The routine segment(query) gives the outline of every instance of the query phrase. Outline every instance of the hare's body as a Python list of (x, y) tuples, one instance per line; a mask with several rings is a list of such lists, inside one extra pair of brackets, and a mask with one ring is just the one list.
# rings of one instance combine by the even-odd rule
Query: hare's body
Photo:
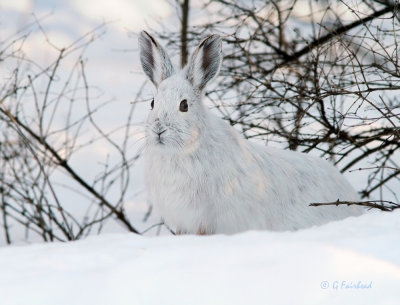
[[(158, 89), (148, 121), (146, 161), (146, 182), (149, 200), (157, 209), (167, 224), (182, 233), (212, 234), (217, 233), (233, 233), (251, 229), (293, 230), (361, 214), (361, 209), (343, 206), (339, 207), (308, 207), (310, 202), (328, 202), (338, 200), (357, 200), (358, 196), (349, 184), (332, 165), (323, 160), (300, 153), (275, 149), (256, 145), (244, 139), (228, 124), (205, 109), (201, 101), (201, 92), (205, 84), (218, 73), (219, 62), (214, 75), (210, 76), (210, 72), (207, 67), (216, 55), (213, 51), (215, 41), (219, 43), (219, 38), (214, 35), (211, 41), (204, 40), (192, 56), (188, 67), (181, 71), (175, 73), (164, 51), (153, 38), (146, 33), (141, 34), (142, 62), (145, 71)], [(201, 58), (208, 54), (212, 58)], [(203, 75), (190, 75), (197, 72)], [(203, 83), (204, 78), (209, 78)]]
[(203, 144), (201, 138), (199, 147), (194, 151), (180, 153), (164, 151), (158, 148), (149, 148), (146, 157), (146, 181), (149, 199), (153, 203), (168, 225), (183, 233), (232, 233), (252, 229), (289, 230), (298, 229), (320, 224), (358, 214), (358, 211), (348, 207), (307, 207), (310, 202), (330, 202), (338, 199), (357, 200), (357, 195), (349, 184), (332, 165), (323, 160), (299, 153), (255, 145), (244, 139), (230, 126), (220, 119), (209, 116), (209, 134), (200, 135), (207, 139)]

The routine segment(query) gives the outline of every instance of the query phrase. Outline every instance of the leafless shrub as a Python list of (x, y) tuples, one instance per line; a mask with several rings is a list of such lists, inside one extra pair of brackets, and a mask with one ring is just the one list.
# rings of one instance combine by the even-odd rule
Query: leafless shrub
[[(206, 95), (223, 117), (241, 130), (247, 138), (253, 138), (289, 149), (315, 154), (330, 160), (344, 172), (360, 172), (356, 177), (365, 183), (359, 191), (362, 198), (368, 198), (371, 194), (383, 201), (389, 197), (398, 202), (397, 196), (399, 187), (400, 107), (399, 91), (400, 87), (399, 48), (399, 1), (336, 1), (330, 0), (246, 1), (212, 0), (203, 2), (204, 13), (199, 19), (191, 18), (187, 30), (172, 31), (167, 29), (160, 32), (159, 36), (167, 41), (168, 48), (178, 50), (182, 39), (181, 33), (187, 33), (187, 45), (210, 33), (220, 33), (224, 38), (224, 63), (217, 87)], [(198, 7), (192, 6), (190, 11), (198, 12)], [(181, 28), (186, 25), (181, 17)]]
[[(133, 104), (125, 122), (111, 131), (103, 129), (101, 123), (97, 121), (96, 115), (109, 101), (102, 101), (97, 89), (90, 86), (85, 70), (86, 60), (85, 51), (93, 41), (103, 34), (105, 25), (100, 26), (64, 48), (59, 48), (52, 43), (41, 26), (38, 20), (26, 28), (0, 42), (0, 66), (2, 70), (2, 81), (0, 91), (0, 204), (1, 222), (7, 243), (12, 243), (13, 229), (19, 225), (25, 226), (26, 234), (37, 234), (45, 241), (61, 241), (78, 239), (94, 230), (100, 232), (106, 219), (115, 219), (131, 232), (138, 232), (125, 213), (123, 206), (130, 177), (129, 166), (133, 164), (139, 155), (127, 157), (127, 144), (130, 133), (132, 115), (135, 108)], [(81, 171), (71, 160), (83, 150), (96, 143), (111, 146), (119, 160), (113, 162), (104, 160), (104, 170), (92, 181), (82, 176)], [(56, 54), (54, 61), (46, 66), (41, 66), (24, 52), (24, 46), (31, 32), (40, 32), (47, 42), (47, 46)], [(86, 207), (87, 212), (83, 217), (71, 212), (75, 203)], [(58, 196), (63, 190), (68, 190), (77, 196)], [(109, 192), (116, 187), (118, 195), (108, 199)], [(117, 133), (122, 134), (118, 141), (113, 136)], [(87, 136), (89, 130), (93, 130), (97, 133)], [(83, 202), (70, 202), (77, 199)]]

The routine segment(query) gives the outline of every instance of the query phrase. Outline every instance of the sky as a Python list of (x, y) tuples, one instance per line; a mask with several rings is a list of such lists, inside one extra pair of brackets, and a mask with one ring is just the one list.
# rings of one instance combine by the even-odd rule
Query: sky
[[(63, 47), (70, 44), (74, 41), (105, 22), (106, 26), (106, 33), (87, 54), (93, 64), (99, 65), (106, 73), (96, 73), (94, 81), (106, 89), (111, 94), (115, 94), (128, 87), (132, 88), (133, 80), (125, 76), (116, 78), (112, 73), (119, 75), (125, 71), (129, 71), (133, 79), (132, 73), (141, 72), (138, 59), (134, 53), (125, 54), (121, 51), (133, 51), (137, 49), (136, 35), (140, 30), (152, 28), (157, 20), (168, 19), (172, 12), (171, 8), (167, 2), (162, 0), (151, 1), (153, 5), (149, 6), (145, 0), (131, 0), (102, 1), (100, 6), (98, 1), (93, 0), (79, 1), (75, 0), (67, 1), (2, 0), (0, 4), (0, 17), (1, 23), (0, 38), (5, 38), (34, 21), (36, 19), (40, 20), (40, 24), (51, 42), (58, 47)], [(48, 55), (51, 51), (42, 34), (37, 32), (35, 39), (28, 42), (26, 46), (26, 51), (37, 60), (42, 61), (50, 60)], [(120, 81), (126, 79), (131, 86), (127, 86)]]

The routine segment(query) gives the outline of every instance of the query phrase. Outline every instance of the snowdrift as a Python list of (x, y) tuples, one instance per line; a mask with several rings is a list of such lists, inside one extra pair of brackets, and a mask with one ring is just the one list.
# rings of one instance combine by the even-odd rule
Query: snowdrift
[(200, 304), (204, 305), (267, 304), (353, 304), (400, 304), (400, 211), (385, 213), (373, 211), (363, 216), (295, 232), (250, 232), (229, 236), (179, 236), (145, 237), (128, 234), (103, 235), (76, 242), (47, 244), (0, 248), (0, 305), (69, 305), (83, 304), (110, 305), (127, 304), (131, 305)]

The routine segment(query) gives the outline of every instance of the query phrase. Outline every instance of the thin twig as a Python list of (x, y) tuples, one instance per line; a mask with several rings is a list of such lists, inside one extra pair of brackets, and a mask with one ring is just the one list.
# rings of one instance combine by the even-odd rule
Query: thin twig
[(317, 207), (320, 206), (334, 206), (345, 205), (349, 206), (353, 205), (362, 206), (366, 207), (379, 209), (383, 211), (392, 211), (396, 209), (400, 208), (400, 204), (395, 203), (390, 201), (382, 200), (360, 201), (361, 202), (353, 201), (339, 201), (339, 200), (334, 202), (320, 203), (310, 203), (309, 206)]

